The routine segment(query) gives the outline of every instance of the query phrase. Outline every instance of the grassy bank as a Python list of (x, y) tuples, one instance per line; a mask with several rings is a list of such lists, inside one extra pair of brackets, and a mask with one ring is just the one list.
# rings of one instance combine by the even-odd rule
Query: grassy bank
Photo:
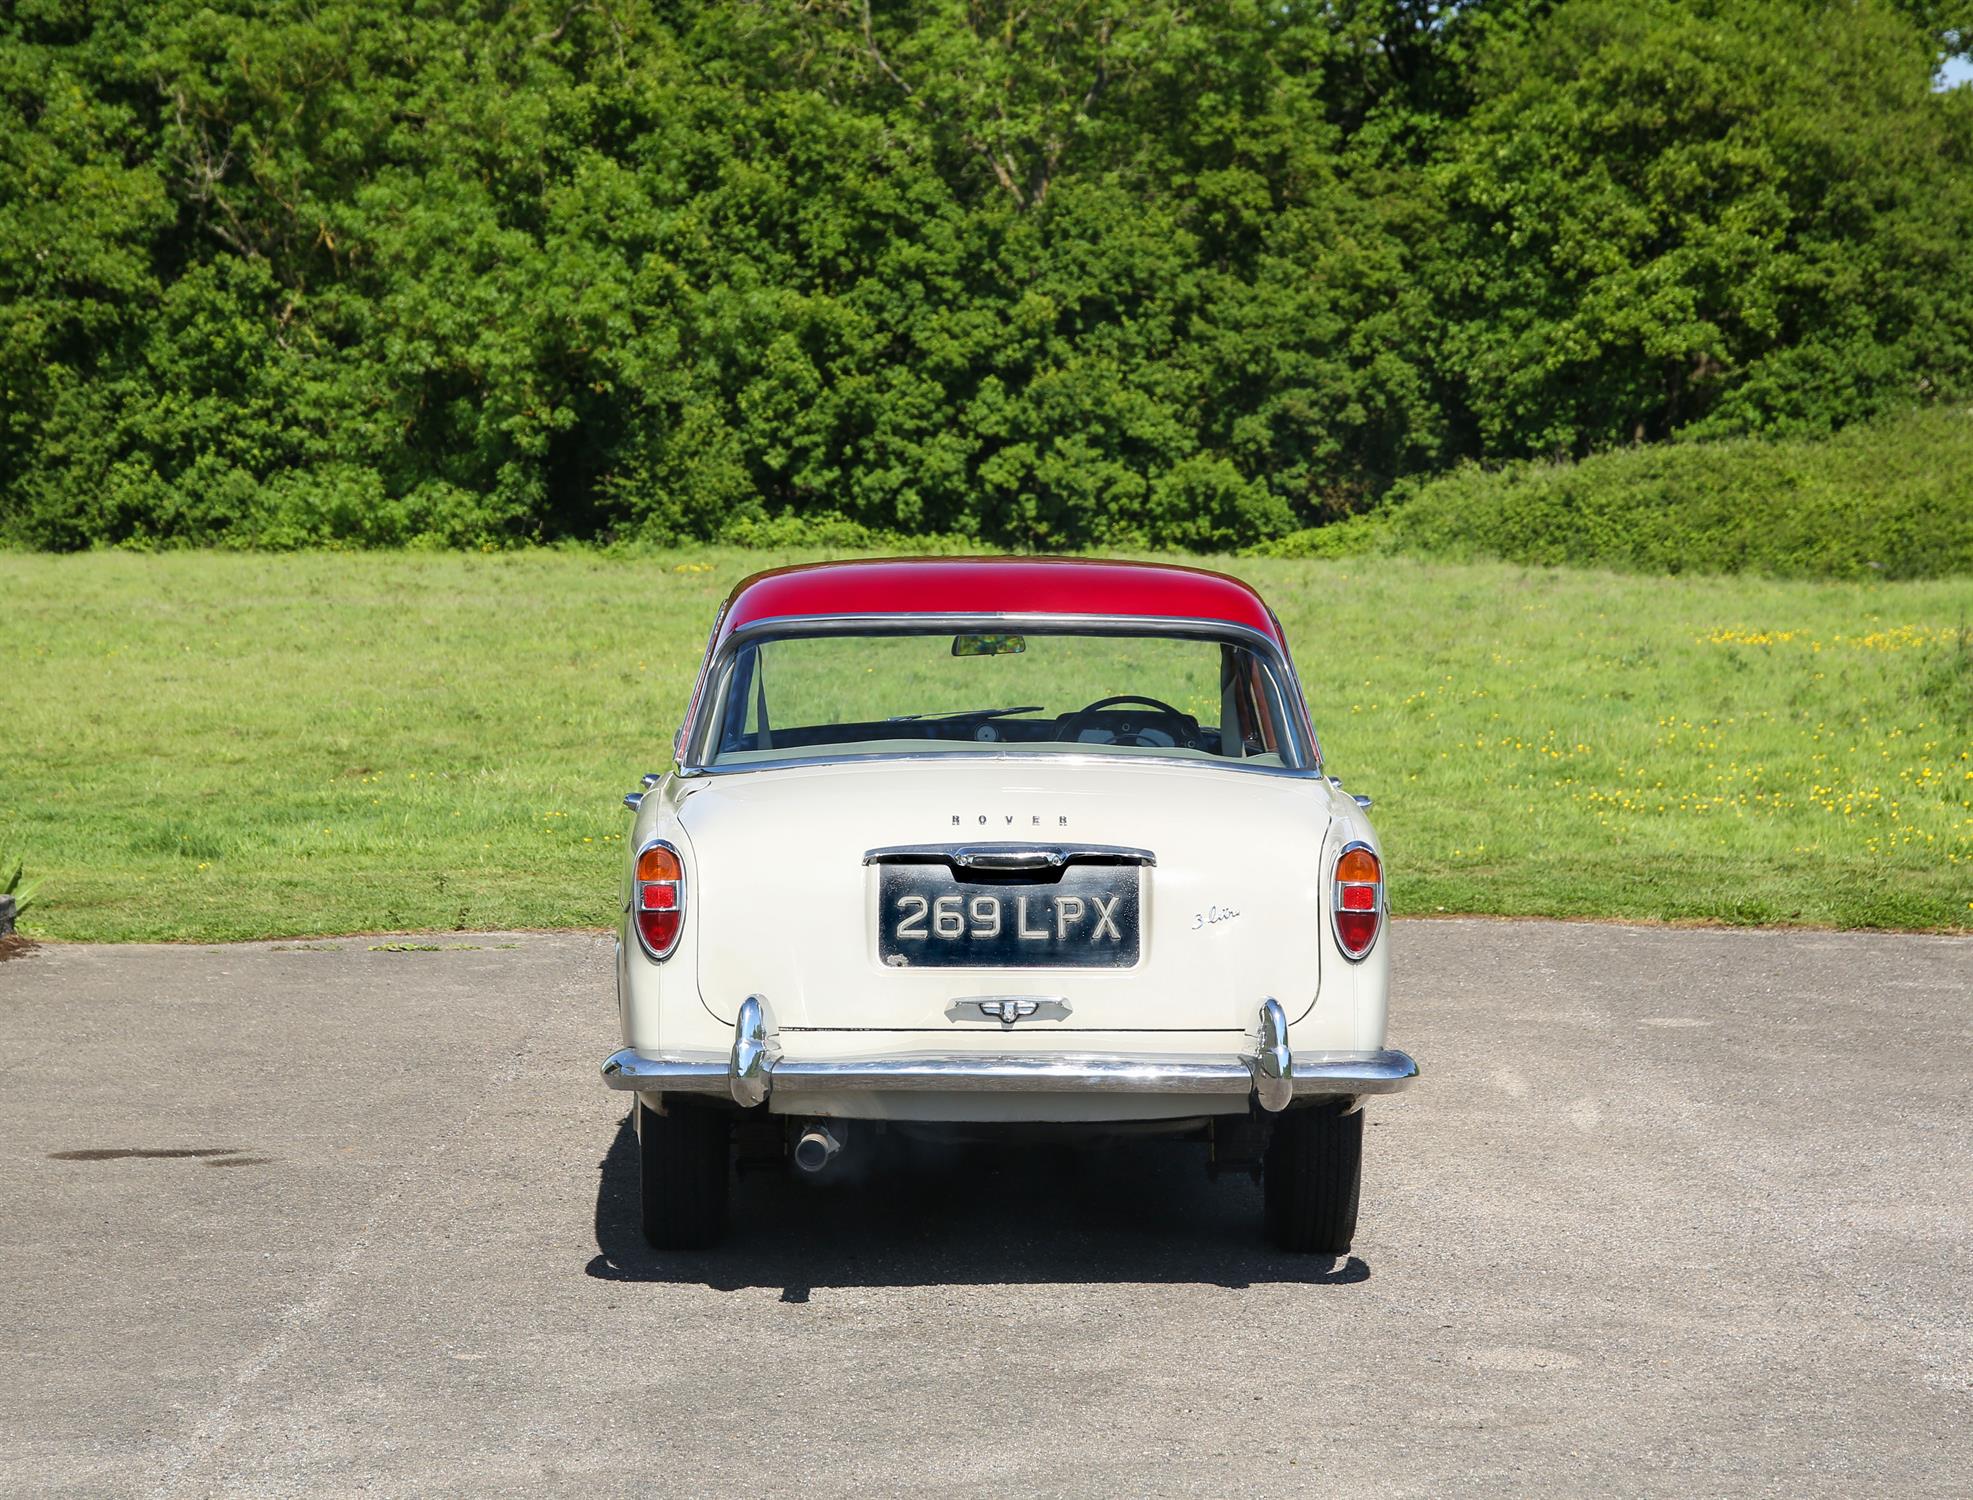
[(1973, 409), (1949, 406), (1851, 428), (1832, 437), (1643, 445), (1606, 452), (1575, 463), (1520, 463), (1489, 470), (1469, 465), (1394, 494), (1383, 509), (1340, 526), (1297, 532), (1253, 549), (1263, 555), (1292, 558), (1399, 553), (1448, 561), (1501, 560), (1531, 566), (1591, 567), (1664, 575), (1749, 573), (1788, 578), (1849, 580), (1963, 577), (1973, 573)]
[[(43, 888), (26, 928), (50, 937), (215, 939), (304, 933), (604, 923), (610, 917), (627, 791), (640, 771), (661, 767), (717, 602), (737, 577), (789, 555), (706, 551), (627, 560), (567, 551), (500, 555), (0, 555), (0, 860), (22, 859)], [(1396, 910), (1959, 928), (1973, 920), (1973, 651), (1958, 632), (1973, 614), (1967, 581), (1812, 583), (1571, 573), (1493, 564), (1252, 559), (1230, 565), (1260, 585), (1288, 625), (1333, 770), (1377, 798)]]

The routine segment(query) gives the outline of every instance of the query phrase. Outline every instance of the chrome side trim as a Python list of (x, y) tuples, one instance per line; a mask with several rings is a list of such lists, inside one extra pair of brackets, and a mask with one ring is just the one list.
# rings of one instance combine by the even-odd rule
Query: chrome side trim
[(946, 863), (957, 869), (1003, 870), (1059, 869), (1076, 862), (1147, 866), (1156, 866), (1156, 856), (1149, 850), (1125, 846), (1079, 843), (1032, 845), (1020, 843), (988, 843), (963, 845), (929, 844), (888, 846), (867, 850), (861, 863)]

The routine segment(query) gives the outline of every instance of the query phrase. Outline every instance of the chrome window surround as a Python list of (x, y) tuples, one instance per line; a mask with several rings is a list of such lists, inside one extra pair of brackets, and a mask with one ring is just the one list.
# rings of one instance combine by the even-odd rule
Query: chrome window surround
[[(702, 674), (691, 721), (681, 728), (679, 776), (723, 775), (804, 766), (865, 763), (881, 759), (960, 760), (971, 762), (1028, 762), (1045, 757), (1049, 762), (1173, 766), (1300, 778), (1321, 778), (1320, 750), (1297, 677), (1283, 647), (1262, 632), (1237, 623), (1192, 618), (1015, 613), (873, 614), (769, 617), (737, 628), (724, 640)], [(1012, 627), (1043, 633), (1110, 635), (1157, 634), (1237, 643), (1254, 651), (1265, 667), (1284, 712), (1283, 728), (1289, 740), (1282, 767), (1251, 765), (1232, 759), (1110, 755), (1088, 750), (996, 752), (924, 750), (873, 755), (837, 752), (782, 757), (733, 765), (711, 764), (710, 748), (728, 692), (729, 677), (739, 650), (764, 637), (791, 634), (907, 634)]]
[(716, 613), (708, 638), (707, 644), (686, 710), (672, 741), (673, 762), (683, 764), (685, 740), (699, 712), (721, 629), (730, 606), (729, 602), (722, 604)]
[[(1330, 927), (1338, 952), (1349, 963), (1363, 962), (1375, 948), (1385, 929), (1387, 913), (1381, 854), (1366, 841), (1351, 839), (1338, 851), (1331, 865), (1329, 908)], [(1342, 882), (1334, 874), (1344, 857), (1356, 849), (1368, 852), (1377, 860), (1378, 866), (1374, 912), (1378, 919), (1378, 927), (1371, 943), (1360, 953), (1353, 955), (1341, 938), (1338, 922)]]
[(1278, 656), (1286, 671), (1288, 684), (1292, 690), (1294, 712), (1302, 729), (1307, 735), (1315, 774), (1321, 775), (1324, 762), (1322, 749), (1292, 655), (1286, 644), (1287, 632), (1273, 609), (1269, 607), (1266, 612), (1279, 640)]

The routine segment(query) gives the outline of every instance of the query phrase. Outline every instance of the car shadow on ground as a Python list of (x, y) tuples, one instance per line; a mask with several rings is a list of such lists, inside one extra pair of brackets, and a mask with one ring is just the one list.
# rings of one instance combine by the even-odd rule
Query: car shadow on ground
[(697, 1285), (719, 1290), (780, 1288), (783, 1302), (804, 1303), (815, 1287), (978, 1285), (1057, 1282), (1194, 1283), (1237, 1289), (1263, 1284), (1351, 1285), (1369, 1280), (1370, 1268), (1358, 1257), (1291, 1256), (1271, 1249), (1263, 1237), (1259, 1188), (1245, 1175), (1208, 1180), (1203, 1145), (1148, 1141), (1104, 1146), (930, 1147), (889, 1138), (883, 1151), (842, 1158), (839, 1180), (809, 1184), (775, 1168), (749, 1171), (734, 1184), (731, 1233), (715, 1251), (661, 1254), (646, 1245), (639, 1225), (637, 1143), (627, 1113), (600, 1164), (595, 1216), (596, 1253), (585, 1270), (599, 1279)]

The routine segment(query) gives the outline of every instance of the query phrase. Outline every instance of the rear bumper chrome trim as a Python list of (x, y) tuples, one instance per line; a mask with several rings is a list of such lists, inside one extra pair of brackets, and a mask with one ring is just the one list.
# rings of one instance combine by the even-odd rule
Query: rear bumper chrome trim
[(783, 1056), (760, 998), (751, 996), (738, 1019), (734, 1049), (728, 1057), (647, 1055), (628, 1048), (617, 1051), (602, 1066), (603, 1081), (614, 1090), (721, 1094), (746, 1107), (764, 1102), (772, 1092), (971, 1092), (1253, 1096), (1263, 1109), (1277, 1112), (1296, 1099), (1349, 1097), (1402, 1090), (1420, 1074), (1416, 1062), (1403, 1051), (1290, 1053), (1277, 1004), (1265, 1002), (1255, 1051), (1246, 1054), (996, 1053), (961, 1054), (924, 1052), (814, 1059)]

